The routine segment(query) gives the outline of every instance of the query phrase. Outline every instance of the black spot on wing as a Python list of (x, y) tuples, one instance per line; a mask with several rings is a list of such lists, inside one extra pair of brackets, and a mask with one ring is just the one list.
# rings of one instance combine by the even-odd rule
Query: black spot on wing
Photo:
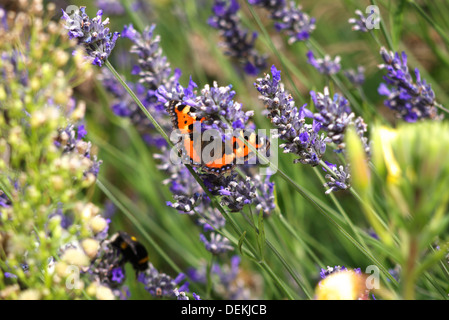
[(186, 105), (180, 104), (178, 104), (177, 109), (180, 113), (181, 112), (184, 110), (185, 106)]

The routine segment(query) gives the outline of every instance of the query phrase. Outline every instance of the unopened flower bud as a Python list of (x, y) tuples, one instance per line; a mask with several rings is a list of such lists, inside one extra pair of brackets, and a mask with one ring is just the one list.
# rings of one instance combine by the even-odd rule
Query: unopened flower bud
[(74, 265), (80, 267), (88, 266), (90, 262), (88, 257), (82, 250), (75, 248), (68, 248), (64, 253), (61, 259), (65, 262), (70, 265)]
[(97, 240), (88, 238), (82, 241), (82, 247), (85, 252), (90, 259), (94, 259), (97, 254), (99, 249), (99, 243)]
[(106, 220), (102, 217), (98, 215), (97, 214), (90, 222), (90, 226), (92, 230), (95, 234), (100, 232), (104, 230), (107, 226), (108, 224)]
[(97, 287), (96, 294), (96, 298), (99, 300), (115, 300), (115, 297), (111, 289), (108, 287), (101, 285)]

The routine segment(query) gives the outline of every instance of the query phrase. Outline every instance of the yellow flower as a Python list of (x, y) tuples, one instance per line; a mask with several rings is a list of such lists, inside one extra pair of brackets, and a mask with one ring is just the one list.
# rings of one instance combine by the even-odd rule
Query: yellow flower
[(367, 300), (367, 291), (365, 283), (365, 276), (352, 270), (345, 270), (336, 272), (328, 276), (319, 283), (315, 291), (315, 300), (358, 300), (360, 299)]
[(391, 143), (397, 136), (397, 131), (393, 129), (390, 129), (386, 127), (383, 127), (378, 130), (378, 134), (379, 134), (382, 141), (382, 153), (384, 158), (384, 162), (388, 172), (387, 180), (392, 183), (397, 182), (401, 175), (401, 169), (394, 155)]

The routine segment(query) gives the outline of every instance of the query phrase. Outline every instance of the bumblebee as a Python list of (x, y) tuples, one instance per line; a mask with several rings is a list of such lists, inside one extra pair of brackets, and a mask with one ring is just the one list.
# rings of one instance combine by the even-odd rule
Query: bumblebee
[(125, 232), (119, 231), (110, 238), (110, 242), (112, 246), (118, 249), (121, 253), (125, 262), (130, 262), (135, 270), (137, 272), (147, 270), (148, 266), (149, 257), (146, 248), (133, 236), (131, 236)]

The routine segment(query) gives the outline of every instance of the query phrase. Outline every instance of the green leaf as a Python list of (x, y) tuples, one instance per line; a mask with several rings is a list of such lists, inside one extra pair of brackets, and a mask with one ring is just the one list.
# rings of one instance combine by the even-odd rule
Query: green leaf
[(400, 41), (403, 28), (404, 16), (404, 10), (406, 5), (406, 1), (405, 0), (401, 0), (399, 4), (397, 6), (396, 10), (390, 10), (390, 18), (391, 24), (390, 22), (392, 40), (394, 47), (398, 47)]
[(258, 231), (257, 240), (259, 252), (261, 260), (264, 260), (265, 242), (265, 234), (263, 216), (263, 210), (260, 210), (258, 220)]
[(240, 237), (238, 241), (238, 247), (241, 254), (244, 255), (244, 253), (242, 249), (243, 243), (243, 242), (245, 239), (246, 235), (246, 231), (243, 231), (243, 232)]

